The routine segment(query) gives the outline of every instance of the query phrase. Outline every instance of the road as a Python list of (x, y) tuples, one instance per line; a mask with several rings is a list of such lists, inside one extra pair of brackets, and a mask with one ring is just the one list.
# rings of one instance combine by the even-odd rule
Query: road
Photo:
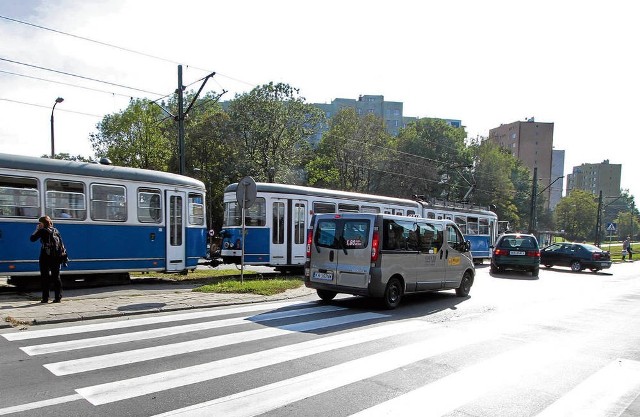
[(470, 298), (458, 298), (451, 292), (406, 297), (397, 310), (383, 311), (375, 301), (349, 296), (340, 297), (331, 304), (322, 304), (314, 297), (293, 302), (259, 304), (75, 324), (40, 326), (21, 332), (12, 328), (0, 332), (0, 415), (59, 416), (144, 416), (161, 415), (228, 416), (426, 416), (640, 416), (640, 262), (617, 264), (604, 273), (572, 273), (563, 268), (542, 269), (538, 280), (519, 272), (490, 275), (487, 265), (479, 267)]

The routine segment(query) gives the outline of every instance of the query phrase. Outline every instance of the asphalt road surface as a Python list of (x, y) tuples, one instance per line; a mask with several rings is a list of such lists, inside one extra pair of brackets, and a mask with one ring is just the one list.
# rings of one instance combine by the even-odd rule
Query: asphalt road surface
[(377, 301), (357, 297), (343, 296), (325, 305), (314, 296), (293, 302), (269, 303), (59, 325), (37, 326), (25, 331), (10, 329), (0, 331), (0, 415), (49, 416), (141, 416), (164, 415), (197, 416), (510, 416), (640, 416), (640, 262), (614, 265), (609, 271), (573, 273), (566, 268), (542, 269), (538, 280), (519, 272), (490, 275), (488, 266), (480, 266), (469, 298), (458, 298), (453, 291), (406, 297), (396, 311), (381, 310)]

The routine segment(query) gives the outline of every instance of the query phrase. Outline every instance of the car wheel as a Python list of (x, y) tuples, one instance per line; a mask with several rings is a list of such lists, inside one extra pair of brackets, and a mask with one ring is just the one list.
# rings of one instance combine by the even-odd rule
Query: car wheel
[(498, 269), (493, 263), (491, 263), (490, 270), (491, 273), (497, 273)]
[(550, 264), (545, 264), (546, 269), (547, 268), (550, 268), (554, 265)]
[(460, 286), (456, 289), (456, 295), (459, 297), (467, 297), (470, 291), (473, 281), (471, 275), (468, 271), (466, 272), (465, 272), (461, 280)]
[(570, 267), (571, 265), (571, 270), (575, 272), (579, 272), (583, 270), (583, 268), (580, 262), (581, 261), (576, 260), (574, 261), (572, 261)]
[(539, 268), (534, 268), (531, 272), (532, 277), (538, 277), (539, 275)]
[(590, 268), (592, 272), (596, 273), (596, 272), (600, 271), (600, 268)]
[(385, 308), (390, 309), (395, 309), (400, 303), (402, 296), (402, 286), (400, 282), (397, 278), (391, 278), (388, 283), (384, 294), (383, 301)]
[(320, 298), (324, 301), (330, 301), (334, 299), (337, 294), (336, 292), (327, 290), (317, 289), (317, 293), (319, 297)]

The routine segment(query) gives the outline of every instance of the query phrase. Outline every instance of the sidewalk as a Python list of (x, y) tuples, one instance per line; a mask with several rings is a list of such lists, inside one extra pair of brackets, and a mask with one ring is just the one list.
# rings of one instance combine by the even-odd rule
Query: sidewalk
[(14, 327), (21, 328), (32, 325), (79, 321), (101, 318), (120, 317), (149, 313), (166, 312), (191, 309), (282, 300), (304, 297), (316, 292), (303, 286), (274, 296), (264, 296), (252, 294), (225, 294), (192, 292), (193, 288), (202, 285), (195, 283), (178, 283), (150, 278), (132, 279), (132, 284), (98, 288), (64, 289), (62, 303), (57, 303), (40, 304), (41, 295), (39, 291), (23, 293), (0, 293), (0, 329)]

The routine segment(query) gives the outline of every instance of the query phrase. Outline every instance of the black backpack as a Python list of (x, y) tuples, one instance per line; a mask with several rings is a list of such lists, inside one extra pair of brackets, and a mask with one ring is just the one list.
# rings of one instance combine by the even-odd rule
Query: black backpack
[(66, 256), (66, 251), (60, 234), (56, 228), (51, 228), (48, 239), (42, 241), (42, 247), (46, 255), (57, 258), (61, 260), (62, 263), (67, 261), (62, 259)]

